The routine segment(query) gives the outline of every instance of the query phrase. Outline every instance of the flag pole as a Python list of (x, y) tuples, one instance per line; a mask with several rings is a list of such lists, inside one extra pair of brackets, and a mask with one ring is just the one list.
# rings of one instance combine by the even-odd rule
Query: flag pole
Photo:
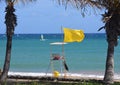
[[(64, 34), (63, 34), (62, 39), (63, 39), (62, 44), (62, 59), (63, 61), (62, 62), (64, 66), (64, 78), (66, 78), (66, 73), (65, 66), (66, 62), (65, 64), (65, 60), (64, 47)], [(63, 33), (63, 29), (62, 25), (61, 28), (61, 33)]]
[[(61, 47), (62, 51), (62, 58), (61, 56), (62, 60), (61, 58), (62, 62), (61, 63), (63, 67), (63, 63), (64, 53), (64, 47), (63, 43), (65, 42), (62, 41), (62, 49)], [(63, 27), (61, 25), (61, 32), (62, 34), (63, 32)], [(62, 40), (64, 38), (63, 34), (62, 35)], [(62, 68), (64, 70), (62, 67), (61, 70), (62, 71)], [(64, 72), (60, 72), (62, 73)]]

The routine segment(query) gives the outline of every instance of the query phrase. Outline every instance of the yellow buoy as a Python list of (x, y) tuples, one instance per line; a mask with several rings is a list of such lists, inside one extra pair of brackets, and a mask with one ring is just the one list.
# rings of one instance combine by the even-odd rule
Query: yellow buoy
[(54, 71), (53, 73), (54, 77), (59, 77), (60, 75), (61, 74), (57, 71)]

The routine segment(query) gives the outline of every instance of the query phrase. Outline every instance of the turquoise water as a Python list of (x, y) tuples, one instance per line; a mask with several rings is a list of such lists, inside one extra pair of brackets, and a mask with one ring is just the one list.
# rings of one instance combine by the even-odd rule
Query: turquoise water
[[(63, 35), (61, 34), (44, 34), (44, 36), (45, 40), (41, 41), (40, 38), (40, 34), (18, 34), (20, 35), (15, 35), (13, 39), (12, 53), (11, 60), (11, 64), (10, 71), (27, 72), (45, 72), (48, 68), (50, 61), (51, 47), (53, 52), (57, 53), (56, 52), (61, 54), (62, 50), (62, 46), (50, 46), (50, 43), (55, 42), (62, 41), (63, 39)], [(64, 45), (64, 50), (66, 61), (67, 64), (69, 68), (69, 72), (76, 72), (74, 73), (86, 72), (99, 73), (97, 72), (103, 73), (105, 68), (105, 64), (107, 52), (107, 45), (106, 38), (105, 34), (85, 34), (85, 39), (81, 42), (79, 43), (75, 42)], [(0, 35), (0, 68), (4, 67), (3, 66), (3, 65), (5, 54), (6, 40), (5, 35)], [(120, 73), (120, 51), (120, 44), (116, 47), (115, 48), (115, 57), (114, 55), (115, 63), (115, 73)]]

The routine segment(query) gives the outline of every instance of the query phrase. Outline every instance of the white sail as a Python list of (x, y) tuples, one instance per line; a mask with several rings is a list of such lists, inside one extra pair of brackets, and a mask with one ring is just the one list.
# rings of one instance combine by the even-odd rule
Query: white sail
[(40, 40), (43, 41), (45, 40), (43, 34), (41, 34), (41, 36)]

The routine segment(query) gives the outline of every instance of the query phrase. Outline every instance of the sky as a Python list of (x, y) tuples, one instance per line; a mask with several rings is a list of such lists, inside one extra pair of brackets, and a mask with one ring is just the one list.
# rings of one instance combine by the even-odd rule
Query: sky
[[(101, 11), (97, 11), (97, 13), (93, 12), (94, 11), (89, 8), (88, 10), (90, 11), (84, 17), (81, 15), (81, 11), (71, 6), (68, 6), (66, 10), (65, 7), (66, 6), (60, 5), (56, 2), (55, 1), (57, 0), (37, 0), (36, 2), (28, 3), (24, 5), (19, 3), (14, 5), (16, 10), (15, 13), (17, 16), (17, 21), (18, 25), (15, 28), (15, 34), (32, 34), (49, 33), (60, 33), (64, 32), (60, 29), (66, 27), (66, 28), (79, 29), (83, 30), (86, 33), (104, 33), (105, 31), (103, 30), (99, 32), (97, 31), (100, 27), (104, 26), (104, 23), (102, 23), (101, 18), (102, 18), (101, 15), (103, 12)], [(6, 4), (5, 3), (1, 3), (0, 6), (1, 10), (0, 11), (0, 34), (5, 34), (6, 30), (6, 27), (4, 23), (5, 12), (5, 8)]]

